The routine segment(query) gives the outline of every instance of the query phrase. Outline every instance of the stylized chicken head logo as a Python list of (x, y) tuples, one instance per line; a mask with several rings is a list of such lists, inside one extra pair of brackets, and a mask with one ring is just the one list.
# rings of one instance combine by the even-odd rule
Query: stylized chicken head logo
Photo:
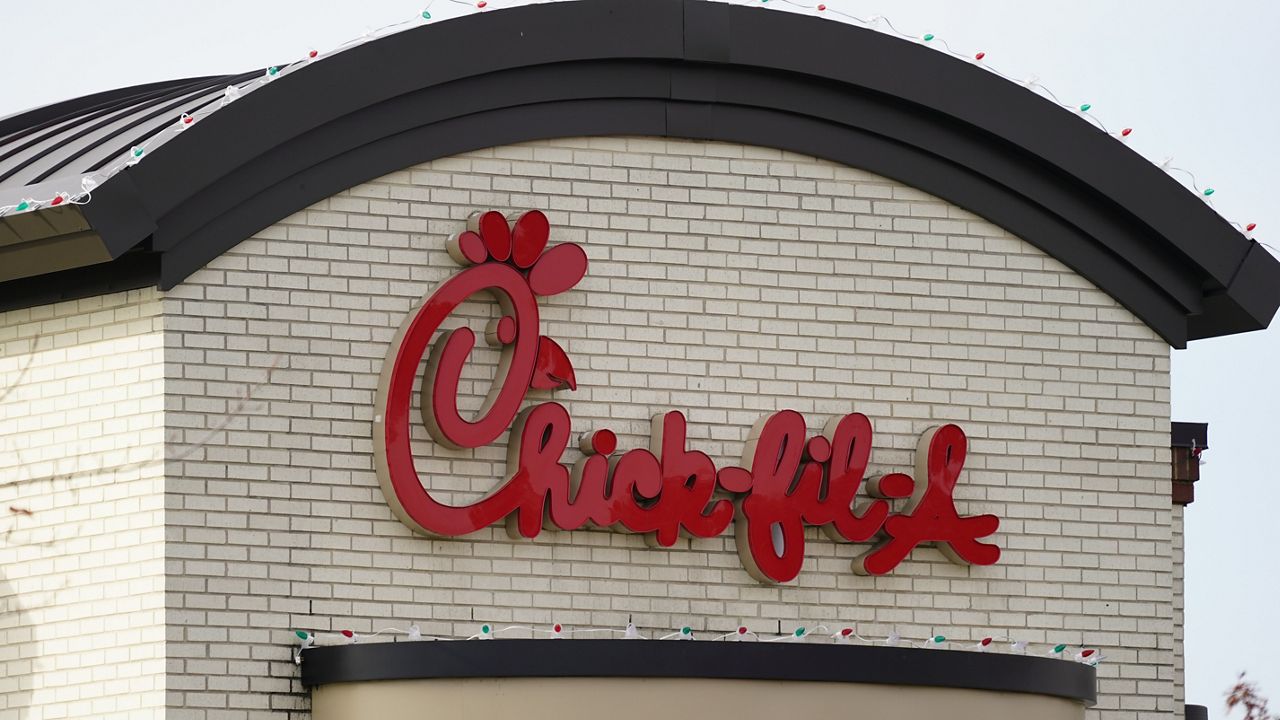
[(475, 344), (475, 333), (467, 326), (444, 332), (433, 346), (422, 386), (422, 417), (434, 440), (450, 448), (478, 448), (489, 444), (511, 425), (530, 389), (577, 388), (572, 362), (558, 343), (540, 334), (538, 298), (555, 295), (573, 288), (585, 275), (588, 260), (582, 248), (569, 242), (547, 248), (551, 228), (544, 213), (534, 210), (519, 215), (512, 223), (498, 211), (472, 214), (467, 230), (452, 237), (446, 246), (452, 259), (467, 267), (440, 285), (403, 324), (393, 345), (393, 361), (385, 368), (379, 390), (386, 412), (385, 437), (389, 451), (409, 457), (409, 400), (418, 365), (437, 330), (462, 303), (486, 294), (494, 297), (501, 309), (500, 317), (490, 323), (484, 335), (491, 346), (503, 348), (496, 379), (476, 419), (465, 420), (458, 411), (458, 391), (461, 374)]
[[(583, 278), (587, 268), (587, 257), (578, 245), (562, 244), (547, 250), (550, 229), (548, 220), (542, 212), (534, 210), (520, 215), (512, 225), (496, 210), (473, 215), (468, 224), (468, 230), (453, 237), (448, 244), (449, 254), (462, 265), (483, 266), (488, 263), (504, 263), (515, 269), (524, 279), (532, 296), (552, 296), (569, 290)], [(561, 346), (549, 337), (539, 335), (535, 360), (528, 387), (538, 389), (577, 388), (572, 363)], [(489, 343), (500, 346), (513, 344), (519, 324), (514, 315), (506, 314), (487, 333)], [(512, 308), (518, 313), (528, 304), (537, 315), (536, 299), (531, 299), (531, 303), (515, 303)], [(510, 297), (524, 294), (521, 287), (504, 287)], [(505, 283), (515, 282), (509, 274), (499, 273)]]

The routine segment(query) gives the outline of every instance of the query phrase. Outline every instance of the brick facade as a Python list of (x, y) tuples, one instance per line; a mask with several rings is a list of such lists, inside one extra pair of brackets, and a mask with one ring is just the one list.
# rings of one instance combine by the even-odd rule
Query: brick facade
[(144, 289), (0, 314), (0, 538), (0, 719), (42, 720), (46, 718), (117, 718), (162, 715), (164, 704), (164, 608), (163, 337), (159, 293)]
[[(958, 645), (989, 635), (1103, 647), (1097, 717), (1122, 720), (1175, 716), (1174, 519), (1168, 492), (1169, 346), (1133, 315), (1069, 269), (1019, 238), (926, 194), (865, 172), (774, 150), (704, 142), (615, 138), (553, 141), (485, 150), (406, 169), (342, 192), (245, 240), (164, 296), (165, 502), (167, 717), (207, 719), (305, 717), (308, 704), (290, 656), (293, 628), (369, 631), (418, 622), (426, 634), (468, 635), (481, 623), (621, 627), (629, 618), (645, 629), (786, 631), (798, 625), (855, 624), (864, 636), (944, 634)], [(512, 541), (500, 526), (459, 541), (415, 535), (392, 516), (374, 474), (369, 436), (377, 380), (393, 333), (418, 301), (457, 269), (443, 247), (474, 210), (546, 210), (555, 242), (580, 242), (592, 264), (578, 288), (542, 302), (543, 331), (564, 345), (577, 370), (578, 390), (553, 395), (571, 409), (577, 433), (608, 425), (626, 448), (646, 445), (649, 417), (672, 408), (687, 412), (690, 444), (723, 464), (737, 460), (749, 427), (761, 416), (787, 407), (804, 413), (814, 431), (833, 415), (862, 411), (876, 427), (872, 472), (910, 470), (919, 433), (931, 425), (957, 421), (970, 436), (970, 455), (956, 495), (962, 513), (998, 513), (1004, 558), (992, 568), (962, 568), (923, 548), (884, 578), (857, 577), (849, 562), (862, 549), (810, 532), (805, 567), (796, 583), (766, 587), (748, 577), (728, 536), (654, 550), (637, 536), (608, 532), (545, 533), (534, 541)], [(461, 503), (489, 489), (505, 469), (505, 441), (474, 452), (441, 449), (419, 428), (415, 451), (436, 495)], [(481, 346), (464, 388), (464, 407), (476, 408), (488, 386), (497, 354)], [(24, 350), (9, 343), (0, 368), (11, 378)], [(459, 315), (480, 330), (492, 310), (477, 304)]]

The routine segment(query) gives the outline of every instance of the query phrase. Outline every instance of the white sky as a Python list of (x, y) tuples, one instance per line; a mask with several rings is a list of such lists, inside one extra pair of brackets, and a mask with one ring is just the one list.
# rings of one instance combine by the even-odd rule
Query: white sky
[[(1215, 4), (1180, 0), (1081, 0), (1047, 3), (1016, 0), (822, 0), (828, 5), (860, 16), (885, 15), (902, 31), (935, 34), (959, 50), (987, 52), (986, 61), (1017, 78), (1036, 77), (1067, 103), (1092, 103), (1093, 113), (1114, 129), (1133, 126), (1132, 147), (1158, 162), (1169, 155), (1216, 189), (1215, 204), (1229, 219), (1259, 223), (1257, 237), (1280, 247), (1280, 168), (1280, 138), (1276, 117), (1280, 107), (1280, 4), (1266, 0), (1223, 0)], [(1280, 355), (1280, 328), (1263, 332), (1199, 342), (1173, 354), (1173, 418), (1210, 423), (1211, 445), (1195, 502), (1187, 512), (1187, 697), (1222, 718), (1221, 696), (1238, 671), (1246, 670), (1280, 703), (1280, 582), (1275, 549), (1280, 543), (1280, 480), (1268, 464), (1277, 444), (1280, 379), (1271, 363)], [(148, 81), (239, 71), (298, 60), (312, 46), (324, 51), (373, 28), (414, 17), (423, 7), (412, 0), (314, 1), (221, 0), (213, 2), (67, 0), (6, 9), (5, 34), (0, 53), (5, 80), (0, 86), (0, 116), (60, 99)], [(455, 0), (434, 0), (431, 10), (437, 20), (470, 10)], [(507, 6), (518, 0), (490, 0), (490, 10)]]

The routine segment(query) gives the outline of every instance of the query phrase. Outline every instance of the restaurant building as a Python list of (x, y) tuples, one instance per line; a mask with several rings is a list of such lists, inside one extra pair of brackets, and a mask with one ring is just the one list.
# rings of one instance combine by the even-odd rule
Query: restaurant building
[(1208, 428), (1169, 422), (1170, 347), (1267, 327), (1280, 302), (1280, 267), (1272, 256), (1170, 177), (1080, 115), (935, 48), (827, 19), (693, 0), (589, 0), (514, 8), (417, 26), (284, 67), (113, 90), (0, 119), (0, 596), (0, 719), (161, 717), (189, 719), (483, 717), (761, 717), (793, 712), (903, 718), (1183, 718), (1182, 524)]

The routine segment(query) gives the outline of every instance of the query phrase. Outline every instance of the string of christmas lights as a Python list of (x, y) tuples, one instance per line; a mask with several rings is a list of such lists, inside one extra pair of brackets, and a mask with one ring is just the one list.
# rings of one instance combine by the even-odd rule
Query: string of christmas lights
[[(1089, 102), (1076, 105), (1065, 102), (1040, 82), (1038, 76), (1033, 75), (1027, 78), (1018, 78), (1003, 72), (986, 61), (986, 51), (968, 52), (957, 51), (945, 40), (931, 33), (917, 35), (899, 30), (886, 16), (876, 15), (864, 18), (823, 3), (811, 4), (794, 0), (774, 0), (778, 4), (784, 4), (819, 16), (834, 15), (862, 26), (930, 47), (960, 60), (977, 65), (1009, 82), (1020, 85), (1050, 100), (1065, 110), (1085, 119), (1102, 131), (1122, 142), (1127, 142), (1134, 131), (1130, 126), (1113, 132), (1100, 118), (1091, 113), (1092, 106)], [(1212, 196), (1217, 192), (1212, 186), (1203, 185), (1195, 173), (1188, 169), (1173, 165), (1173, 156), (1168, 156), (1157, 165), (1169, 175), (1180, 175), (1190, 183), (1190, 188), (1213, 208)], [(1252, 240), (1257, 223), (1243, 223), (1227, 218), (1228, 223)], [(746, 6), (753, 5), (769, 6), (770, 0), (736, 0), (733, 4)]]
[[(756, 633), (741, 625), (733, 632), (716, 634), (703, 641), (802, 642), (812, 637), (826, 637), (835, 644), (853, 644), (857, 642), (871, 646), (906, 647), (932, 649), (956, 647), (965, 651), (990, 652), (1006, 644), (1011, 653), (1052, 657), (1081, 663), (1096, 667), (1106, 658), (1097, 649), (1073, 646), (1063, 643), (1055, 644), (1042, 653), (1033, 652), (1029, 642), (1005, 638), (985, 637), (975, 643), (959, 645), (950, 641), (944, 635), (932, 635), (920, 641), (913, 641), (902, 637), (896, 630), (882, 640), (872, 640), (857, 634), (852, 627), (842, 627), (834, 631), (825, 625), (819, 624), (811, 627), (800, 626), (785, 634)], [(325, 633), (297, 629), (294, 634), (299, 643), (294, 655), (295, 663), (301, 664), (303, 652), (317, 646), (355, 644), (382, 637), (403, 637), (409, 641), (456, 641), (491, 640), (515, 633), (553, 640), (570, 639), (578, 636), (601, 635), (629, 640), (666, 640), (689, 641), (697, 640), (692, 626), (684, 626), (672, 632), (651, 637), (642, 634), (634, 623), (628, 623), (625, 628), (586, 628), (568, 629), (557, 623), (548, 628), (514, 625), (499, 628), (487, 623), (481, 625), (477, 632), (468, 636), (450, 637), (424, 635), (415, 623), (406, 629), (388, 628), (365, 634), (359, 634), (349, 630)]]
[[(370, 29), (326, 52), (310, 49), (305, 56), (289, 64), (268, 67), (262, 76), (241, 86), (227, 86), (221, 102), (189, 114), (183, 112), (167, 127), (131, 149), (117, 162), (104, 169), (84, 176), (78, 192), (59, 192), (47, 199), (25, 198), (15, 205), (0, 206), (0, 217), (66, 204), (82, 205), (92, 201), (92, 189), (124, 169), (140, 162), (152, 148), (171, 135), (184, 131), (200, 120), (247, 93), (323, 58), (410, 27), (435, 21), (431, 9), (437, 0), (430, 0), (424, 8), (412, 18)], [(1127, 127), (1114, 132), (1093, 113), (1091, 103), (1072, 104), (1064, 102), (1034, 76), (1021, 79), (1005, 73), (988, 62), (986, 51), (967, 52), (954, 49), (946, 40), (928, 32), (919, 35), (901, 30), (886, 16), (876, 15), (865, 17), (843, 10), (829, 2), (811, 3), (796, 0), (713, 0), (741, 6), (769, 7), (783, 5), (820, 17), (834, 18), (930, 47), (963, 61), (975, 64), (1007, 81), (1020, 85), (1084, 119), (1121, 142), (1126, 142), (1135, 130)], [(1157, 165), (1168, 174), (1188, 180), (1191, 189), (1213, 208), (1214, 187), (1202, 184), (1193, 171), (1173, 165), (1173, 157), (1167, 157)], [(446, 0), (448, 4), (461, 7), (473, 14), (495, 9), (491, 0)], [(1251, 240), (1257, 226), (1254, 222), (1243, 223), (1226, 218), (1230, 224)], [(512, 7), (531, 4), (528, 0), (507, 0), (501, 7)], [(1261, 244), (1280, 255), (1271, 245)]]

